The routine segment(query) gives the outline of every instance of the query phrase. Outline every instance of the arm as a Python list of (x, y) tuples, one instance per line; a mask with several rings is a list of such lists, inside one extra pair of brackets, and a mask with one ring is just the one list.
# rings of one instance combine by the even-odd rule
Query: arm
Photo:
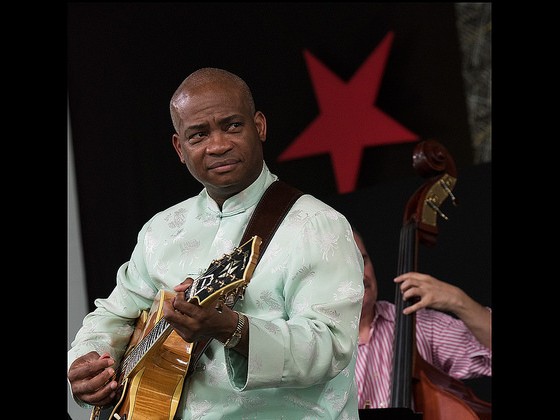
[(363, 260), (353, 240), (350, 226), (344, 218), (307, 196), (303, 196), (296, 203), (276, 233), (258, 266), (239, 310), (247, 315), (249, 327), (249, 343), (248, 358), (241, 358), (237, 352), (226, 352), (226, 357), (234, 375), (232, 379), (238, 389), (248, 389), (305, 387), (326, 382), (348, 367), (357, 345), (357, 329), (363, 293)]
[(68, 366), (68, 380), (74, 397), (79, 405), (87, 404), (96, 405), (107, 404), (115, 394), (116, 381), (108, 381), (113, 375), (118, 362), (126, 349), (133, 331), (136, 320), (142, 311), (150, 307), (156, 292), (155, 287), (146, 282), (149, 277), (145, 268), (142, 251), (143, 245), (143, 231), (138, 235), (139, 241), (134, 250), (130, 261), (122, 265), (117, 272), (117, 284), (108, 298), (95, 300), (96, 309), (84, 317), (82, 328), (78, 331), (67, 356)]
[(492, 349), (491, 310), (475, 301), (461, 289), (457, 287), (437, 279), (429, 275), (416, 272), (409, 272), (394, 278), (395, 283), (400, 283), (400, 288), (403, 293), (403, 299), (408, 300), (414, 298), (419, 299), (415, 303), (404, 309), (403, 314), (410, 314), (422, 308), (430, 308), (455, 314), (467, 327), (481, 344), (490, 349)]

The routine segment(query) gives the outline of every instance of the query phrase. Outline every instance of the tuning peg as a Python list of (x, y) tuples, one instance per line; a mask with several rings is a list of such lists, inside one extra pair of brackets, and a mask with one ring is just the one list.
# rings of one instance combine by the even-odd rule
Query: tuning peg
[(427, 203), (430, 207), (440, 215), (443, 219), (448, 220), (448, 218), (433, 201), (429, 200), (428, 199)]
[[(458, 203), (455, 196), (454, 195), (446, 182), (442, 179), (439, 181), (443, 189), (447, 192), (451, 199), (454, 206), (458, 206)], [(437, 210), (439, 214), (439, 212), (437, 209), (436, 212)], [(446, 218), (445, 218), (446, 220), (448, 219)]]

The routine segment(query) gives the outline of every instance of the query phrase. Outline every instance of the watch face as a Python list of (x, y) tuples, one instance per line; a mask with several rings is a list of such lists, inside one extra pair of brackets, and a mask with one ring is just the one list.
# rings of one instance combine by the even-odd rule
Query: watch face
[(241, 336), (242, 335), (236, 332), (232, 337), (226, 344), (224, 347), (227, 348), (232, 348), (236, 346), (240, 340)]

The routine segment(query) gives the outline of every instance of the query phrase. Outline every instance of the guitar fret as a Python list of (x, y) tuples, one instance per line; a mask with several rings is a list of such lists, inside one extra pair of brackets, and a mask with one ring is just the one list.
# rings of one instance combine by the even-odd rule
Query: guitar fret
[(170, 325), (163, 318), (158, 322), (157, 322), (147, 336), (143, 338), (122, 362), (120, 370), (121, 374), (120, 375), (123, 379), (127, 377), (138, 364), (142, 358), (159, 339)]

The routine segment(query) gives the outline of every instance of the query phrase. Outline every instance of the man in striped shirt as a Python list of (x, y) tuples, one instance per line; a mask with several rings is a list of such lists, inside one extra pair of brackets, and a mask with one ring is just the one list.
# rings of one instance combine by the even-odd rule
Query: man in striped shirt
[[(410, 272), (398, 276), (394, 281), (399, 284), (405, 300), (415, 298), (420, 300), (403, 310), (405, 314), (416, 312), (416, 339), (419, 355), (430, 364), (457, 379), (466, 379), (492, 375), (491, 325), (491, 309), (482, 305), (475, 301), (459, 288), (439, 280), (429, 275), (415, 272)], [(364, 259), (364, 295), (359, 330), (359, 345), (355, 379), (358, 391), (359, 408), (389, 408), (390, 399), (393, 341), (395, 322), (395, 304), (385, 301), (377, 301), (378, 288), (373, 265), (360, 234), (354, 229), (354, 237)], [(447, 314), (441, 311), (453, 313), (456, 318)]]

